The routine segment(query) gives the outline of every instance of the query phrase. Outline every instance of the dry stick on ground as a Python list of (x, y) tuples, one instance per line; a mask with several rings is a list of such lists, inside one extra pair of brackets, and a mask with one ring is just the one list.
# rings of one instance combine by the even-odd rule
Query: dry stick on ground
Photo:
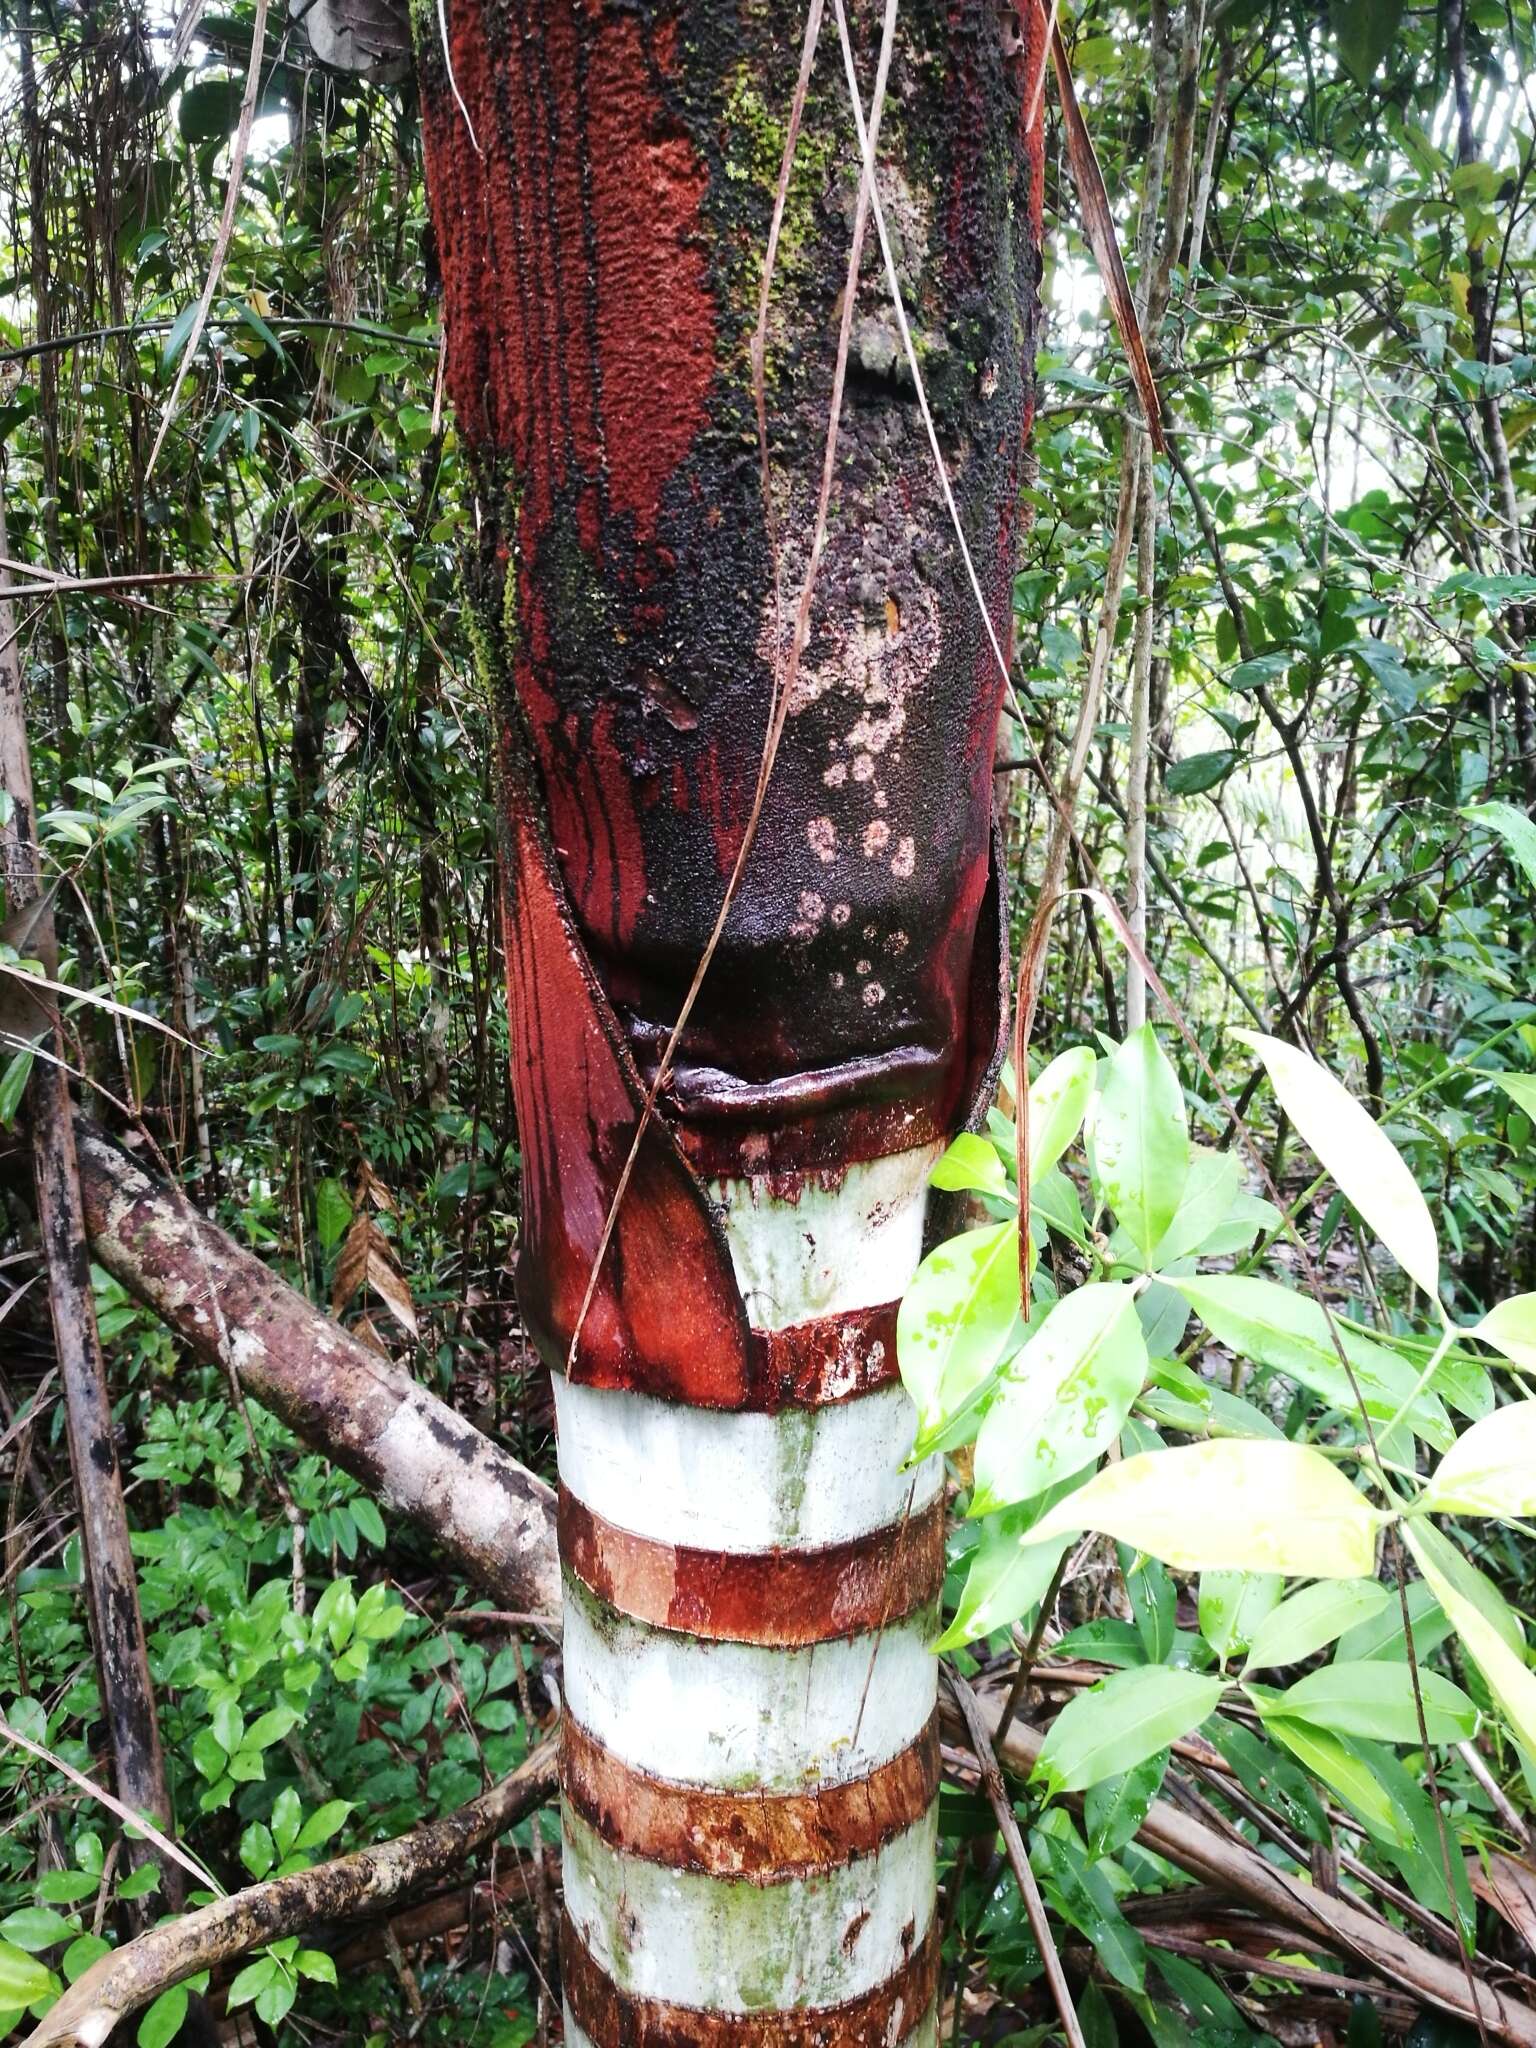
[[(46, 1013), (50, 1057), (37, 1061), (26, 1095), (37, 1206), (78, 1510), (91, 1630), (118, 1796), (132, 1810), (168, 1827), (170, 1807), (102, 1348), (93, 1304), (62, 1031), (56, 1009)], [(20, 663), (8, 634), (8, 606), (0, 601), (0, 636), (9, 642), (0, 659), (0, 785), (10, 800), (10, 819), (0, 827), (0, 860), (12, 916), (47, 896), (41, 875)], [(44, 902), (27, 946), (52, 971), (57, 964), (51, 904)], [(164, 1864), (167, 1895), (174, 1901), (182, 1895), (178, 1872)], [(0, 555), (5, 552), (4, 506), (0, 502)]]
[[(1484, 2027), (1490, 2040), (1515, 2048), (1536, 2048), (1536, 2010), (1479, 1981), (1470, 1986), (1458, 1962), (1428, 1952), (1417, 1942), (1344, 1898), (1317, 1892), (1307, 1881), (1284, 1872), (1265, 1858), (1163, 1800), (1154, 1801), (1137, 1835), (1139, 1844), (1229, 1898), (1235, 1898), (1329, 1954), (1352, 1959), (1424, 2003)], [(997, 1748), (1001, 1763), (1022, 1779), (1032, 1771), (1045, 1738), (1039, 1731), (1017, 1722)], [(984, 1728), (990, 1733), (1001, 1719), (1002, 1701), (982, 1696), (976, 1701)]]
[(86, 1223), (94, 1255), (114, 1278), (163, 1317), (200, 1357), (233, 1368), (245, 1390), (384, 1501), (422, 1527), (501, 1607), (554, 1618), (560, 1610), (560, 1582), (555, 1550), (553, 1491), (445, 1403), (353, 1338), (212, 1223), (180, 1191), (146, 1173), (118, 1146), (81, 1118), (76, 1135)]
[(153, 1929), (97, 1963), (56, 2004), (23, 2046), (32, 2048), (100, 2048), (121, 2020), (185, 1978), (238, 1958), (259, 1945), (301, 1932), (317, 1923), (360, 1917), (462, 1868), (468, 1859), (553, 1795), (557, 1782), (558, 1742), (551, 1737), (506, 1779), (455, 1812), (403, 1836), (328, 1863), (259, 1884)]
[(1007, 1795), (994, 1749), (994, 1734), (982, 1714), (976, 1695), (964, 1678), (950, 1666), (944, 1673), (969, 1733), (985, 1791), (1002, 1834), (1008, 1858), (1022, 1898), (1034, 1940), (1043, 1961), (1048, 1984), (1069, 2048), (1087, 2048), (1050, 1928), (1043, 1899), (1029, 1861), (1027, 1849)]

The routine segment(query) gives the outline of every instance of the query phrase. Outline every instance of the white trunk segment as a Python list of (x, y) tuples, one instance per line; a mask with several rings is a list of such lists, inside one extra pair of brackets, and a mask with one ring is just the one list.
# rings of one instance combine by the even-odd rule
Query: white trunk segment
[(570, 1812), (565, 1819), (562, 1877), (566, 1904), (598, 1965), (622, 1988), (640, 1996), (714, 2010), (742, 2012), (836, 2005), (873, 1991), (895, 1974), (928, 1931), (934, 1904), (937, 1809), (932, 1807), (923, 1820), (896, 1837), (875, 1855), (828, 1871), (769, 1885), (671, 1870), (613, 1849)]
[[(565, 1571), (564, 1704), (571, 1721), (626, 1766), (670, 1785), (724, 1793), (803, 1794), (860, 1781), (919, 1742), (936, 1708), (935, 1612), (924, 1609), (865, 1633), (794, 1648), (703, 1638), (618, 1613)], [(904, 1390), (890, 1385), (820, 1407), (767, 1414), (712, 1411), (637, 1393), (585, 1387), (555, 1380), (561, 1485), (597, 1517), (648, 1542), (744, 1557), (771, 1551), (809, 1552), (864, 1539), (900, 1541), (904, 1521), (931, 1505), (942, 1484), (941, 1460), (906, 1470), (916, 1419)], [(742, 2016), (829, 2006), (877, 1993), (905, 1965), (931, 1927), (935, 1894), (936, 1807), (878, 1849), (822, 1870), (759, 1882), (670, 1868), (602, 1839), (567, 1805), (564, 1822), (565, 1901), (578, 1937), (619, 1992), (681, 2007)], [(929, 1173), (941, 1147), (928, 1145), (851, 1168), (836, 1186), (826, 1176), (802, 1175), (797, 1199), (785, 1199), (783, 1177), (714, 1183), (739, 1284), (755, 1329), (773, 1330), (891, 1303), (903, 1294), (920, 1260)], [(884, 2041), (923, 2048), (937, 2037), (933, 2013), (893, 2013)], [(581, 2048), (586, 2035), (568, 2018), (567, 2040)]]
[(634, 1393), (574, 1385), (557, 1376), (554, 1380), (561, 1481), (570, 1493), (610, 1523), (648, 1539), (696, 1548), (746, 1553), (776, 1548), (817, 1549), (866, 1535), (929, 1506), (942, 1484), (942, 1460), (931, 1458), (914, 1471), (903, 1469), (915, 1436), (916, 1410), (899, 1384), (821, 1409), (786, 1409), (775, 1415), (696, 1409)]
[(931, 1144), (849, 1167), (839, 1182), (812, 1174), (804, 1176), (795, 1201), (774, 1194), (768, 1176), (711, 1182), (708, 1192), (720, 1204), (736, 1277), (753, 1327), (767, 1331), (900, 1298), (920, 1262), (929, 1173), (945, 1147)]
[(565, 1583), (564, 1669), (566, 1710), (587, 1733), (626, 1763), (670, 1782), (727, 1791), (800, 1792), (861, 1779), (911, 1746), (924, 1730), (936, 1704), (937, 1664), (928, 1647), (936, 1632), (936, 1614), (923, 1611), (876, 1634), (791, 1649), (706, 1640), (654, 1627), (601, 1609), (568, 1574)]

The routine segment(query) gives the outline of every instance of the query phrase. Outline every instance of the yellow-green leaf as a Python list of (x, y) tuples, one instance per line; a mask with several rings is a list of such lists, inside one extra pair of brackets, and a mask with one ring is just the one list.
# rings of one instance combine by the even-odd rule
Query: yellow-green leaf
[(1411, 1827), (1371, 1768), (1332, 1732), (1274, 1710), (1273, 1701), (1252, 1693), (1263, 1719), (1264, 1731), (1279, 1742), (1328, 1785), (1377, 1837), (1407, 1847), (1412, 1841)]
[(991, 1141), (974, 1133), (966, 1132), (956, 1137), (932, 1169), (930, 1179), (931, 1185), (948, 1192), (972, 1192), (1004, 1197), (1008, 1192), (1007, 1176), (1002, 1159)]
[(1502, 1407), (1467, 1430), (1441, 1460), (1421, 1500), (1425, 1509), (1508, 1519), (1536, 1513), (1536, 1401), (1525, 1400)]
[(1035, 1334), (1008, 1366), (978, 1435), (975, 1458), (976, 1495), (973, 1513), (1028, 1499), (1089, 1466), (1115, 1440), (1145, 1380), (1149, 1361), (1132, 1290), (1124, 1281), (1086, 1284), (1058, 1301)]
[[(1358, 1417), (1357, 1386), (1367, 1414), (1376, 1422), (1389, 1422), (1403, 1411), (1412, 1430), (1439, 1449), (1454, 1442), (1454, 1430), (1439, 1397), (1427, 1390), (1415, 1394), (1418, 1372), (1397, 1354), (1336, 1321), (1337, 1347), (1324, 1309), (1314, 1299), (1261, 1277), (1230, 1274), (1204, 1274), (1170, 1279), (1220, 1343), (1238, 1355), (1296, 1380), (1345, 1414)], [(1350, 1363), (1348, 1372), (1339, 1355), (1339, 1345)]]
[(1351, 1203), (1419, 1287), (1433, 1299), (1439, 1296), (1439, 1253), (1435, 1227), (1425, 1199), (1401, 1155), (1367, 1110), (1336, 1078), (1303, 1051), (1266, 1034), (1241, 1029), (1233, 1034), (1254, 1048), (1265, 1067), (1277, 1098), (1300, 1134)]
[(1470, 1334), (1489, 1344), (1522, 1369), (1536, 1372), (1536, 1294), (1528, 1293), (1502, 1301), (1488, 1312)]
[(1324, 1581), (1297, 1592), (1268, 1614), (1254, 1633), (1249, 1649), (1246, 1670), (1278, 1667), (1298, 1663), (1349, 1630), (1377, 1617), (1392, 1598), (1388, 1588), (1374, 1579)]
[(1070, 1049), (1050, 1062), (1030, 1087), (1028, 1095), (1029, 1172), (1032, 1184), (1058, 1161), (1077, 1136), (1093, 1094), (1097, 1073), (1097, 1057), (1089, 1046)]
[(1373, 1575), (1377, 1532), (1388, 1517), (1372, 1508), (1336, 1467), (1314, 1449), (1284, 1441), (1216, 1440), (1140, 1454), (1105, 1468), (1043, 1518), (1034, 1531), (1036, 1541), (1078, 1530), (1098, 1530), (1185, 1571), (1227, 1568), (1318, 1578), (1359, 1578)]
[(1150, 1259), (1181, 1205), (1189, 1167), (1190, 1152), (1185, 1107), (1178, 1077), (1158, 1044), (1150, 1025), (1143, 1026), (1128, 1037), (1113, 1057), (1095, 1115), (1093, 1147), (1097, 1178), (1118, 1220), (1145, 1259)]
[(1295, 1682), (1280, 1695), (1279, 1711), (1342, 1734), (1401, 1744), (1419, 1743), (1418, 1707), (1421, 1700), (1429, 1742), (1447, 1745), (1469, 1739), (1477, 1732), (1478, 1714), (1474, 1703), (1458, 1686), (1434, 1671), (1420, 1670), (1416, 1701), (1413, 1676), (1406, 1663), (1382, 1665), (1337, 1660)]
[(25, 2007), (46, 1996), (55, 1986), (54, 1974), (44, 1965), (8, 1941), (0, 1940), (0, 2007)]
[(902, 1380), (918, 1409), (922, 1430), (932, 1430), (955, 1410), (995, 1367), (1019, 1322), (1018, 1224), (1009, 1222), (968, 1231), (938, 1246), (923, 1261), (900, 1305), (898, 1316), (898, 1357)]
[(1536, 1678), (1525, 1658), (1494, 1618), (1505, 1605), (1495, 1590), (1430, 1523), (1407, 1520), (1403, 1525), (1403, 1535), (1425, 1578), (1477, 1666), (1519, 1743), (1536, 1755)]

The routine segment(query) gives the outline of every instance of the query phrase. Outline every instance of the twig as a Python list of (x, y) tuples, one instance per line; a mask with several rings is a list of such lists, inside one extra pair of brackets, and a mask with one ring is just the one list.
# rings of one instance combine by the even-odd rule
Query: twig
[(1019, 1668), (1009, 1692), (998, 1727), (996, 1739), (1001, 1741), (1005, 1739), (1034, 1672), (1045, 1631), (1053, 1615), (1069, 1563), (1069, 1548), (1064, 1548), (1042, 1599), (1035, 1624), (1021, 1658)]
[(204, 329), (232, 237), (259, 91), (261, 62), (264, 52), (269, 0), (256, 0), (249, 65), (236, 130), (232, 138), (226, 195), (208, 271), (189, 335), (178, 359), (175, 377), (144, 473), (143, 483), (148, 484), (173, 418), (178, 399)]
[(1000, 1829), (1052, 1995), (1068, 2048), (1087, 2048), (1049, 1924), (1043, 1900), (1001, 1775), (992, 1734), (983, 1716), (973, 1689), (951, 1666), (945, 1675), (970, 1735), (985, 1790)]

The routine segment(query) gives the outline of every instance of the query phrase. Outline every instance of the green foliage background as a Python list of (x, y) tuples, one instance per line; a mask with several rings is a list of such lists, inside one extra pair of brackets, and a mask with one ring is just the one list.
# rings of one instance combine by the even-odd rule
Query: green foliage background
[[(79, 1065), (234, 1233), (540, 1464), (549, 1462), (548, 1406), (510, 1303), (517, 1196), (491, 833), (491, 737), (454, 580), (464, 512), (454, 430), (441, 405), (436, 293), (412, 94), (321, 75), (292, 23), (274, 21), (230, 250), (158, 464), (147, 467), (205, 276), (252, 33), (250, 9), (206, 15), (180, 58), (168, 19), (114, 0), (78, 12), (12, 0), (0, 18), (0, 420), (8, 557), (69, 980), (159, 1016), (196, 1047), (76, 1009)], [(1408, 1286), (1276, 1111), (1241, 1026), (1302, 1040), (1376, 1106), (1439, 1218), (1447, 1306), (1459, 1325), (1536, 1284), (1536, 897), (1530, 848), (1534, 351), (1526, 327), (1536, 129), (1530, 8), (1486, 0), (1409, 10), (1388, 0), (1215, 0), (1192, 47), (1200, 258), (1183, 242), (1154, 350), (1188, 479), (1158, 463), (1155, 557), (1126, 591), (1079, 824), (1108, 886), (1123, 887), (1133, 635), (1152, 607), (1149, 950), (1200, 1051), (1164, 1031), (1181, 1109), (1202, 1146), (1231, 1141), (1211, 1072), (1251, 1117), (1339, 1309), (1408, 1356), (1422, 1337)], [(509, 1641), (462, 1619), (470, 1595), (265, 1415), (247, 1424), (155, 1322), (100, 1283), (179, 1822), (189, 1848), (226, 1883), (393, 1832), (457, 1803), (526, 1754), (543, 1693), (523, 1694)], [(1046, 348), (1015, 623), (1016, 680), (1033, 742), (1058, 773), (1102, 602), (1130, 385), (1082, 242), (1052, 114)], [(1515, 1933), (1462, 1890), (1463, 1855), (1516, 1844), (1507, 1815), (1453, 1747), (1438, 1756), (1455, 1857), (1451, 1900), (1413, 1744), (1379, 1743), (1352, 1765), (1276, 1745), (1262, 1711), (1206, 1723), (1220, 1761), (1190, 1781), (1253, 1839), (1316, 1870), (1340, 1847), (1447, 1931), (1459, 1912), (1486, 1953), (1519, 1960)], [(1224, 1979), (1140, 1932), (1133, 1903), (1175, 1883), (1131, 1838), (1167, 1762), (1096, 1781), (1082, 1813), (1032, 1809), (1034, 1856), (1063, 1935), (1098, 1955), (1084, 2022), (1173, 2044), (1261, 2032), (1295, 1985)], [(10, 1490), (0, 1701), (11, 1724), (88, 1770), (100, 1742), (62, 1440), (35, 1293), (0, 1325)], [(495, 1938), (344, 1971), (282, 1953), (242, 1993), (291, 2041), (312, 2024), (355, 2038), (520, 2043), (535, 2025), (537, 1930), (502, 1907)], [(15, 1818), (0, 1842), (0, 2006), (31, 1988), (16, 1956), (73, 1976), (115, 1931), (126, 1869), (105, 1819), (16, 1754), (0, 1760)], [(1063, 11), (1081, 92), (1136, 277), (1151, 246), (1150, 145), (1187, 21), (1153, 4)], [(974, 1798), (944, 1794), (955, 2038), (1031, 2041), (1046, 2022), (1038, 1955)], [(1057, 1661), (1189, 1674), (1247, 1642), (1217, 1593), (1127, 1551), (1090, 1585)], [(1124, 1036), (1127, 974), (1111, 930), (1079, 894), (1059, 920), (1035, 1042), (1042, 1057)], [(1049, 817), (1005, 724), (998, 771), (1023, 938)], [(1244, 1378), (1220, 1344), (1149, 1386), (1133, 1428), (1190, 1433), (1201, 1387)], [(1282, 1433), (1339, 1447), (1339, 1410), (1261, 1361), (1262, 1408)], [(1481, 1524), (1474, 1553), (1516, 1611), (1532, 1599), (1524, 1531)], [(1500, 1738), (1485, 1766), (1529, 1826), (1526, 1760)], [(1487, 1705), (1425, 1605), (1417, 1648)], [(964, 1656), (1017, 1662), (1023, 1602)], [(1359, 1819), (1363, 1769), (1396, 1801), (1391, 1828)], [(1045, 1235), (1064, 1293), (1078, 1279), (1070, 1228)], [(1348, 2026), (1363, 2044), (1401, 2015), (1363, 1999)], [(26, 1072), (0, 1063), (0, 1114), (11, 1120)], [(307, 1525), (295, 1614), (289, 1500)], [(1460, 126), (1451, 56), (1465, 50), (1469, 131)], [(956, 1604), (983, 1525), (957, 1537)], [(1092, 1204), (1095, 1185), (1075, 1154), (1061, 1180)], [(1360, 1654), (1401, 1659), (1388, 1629)]]

